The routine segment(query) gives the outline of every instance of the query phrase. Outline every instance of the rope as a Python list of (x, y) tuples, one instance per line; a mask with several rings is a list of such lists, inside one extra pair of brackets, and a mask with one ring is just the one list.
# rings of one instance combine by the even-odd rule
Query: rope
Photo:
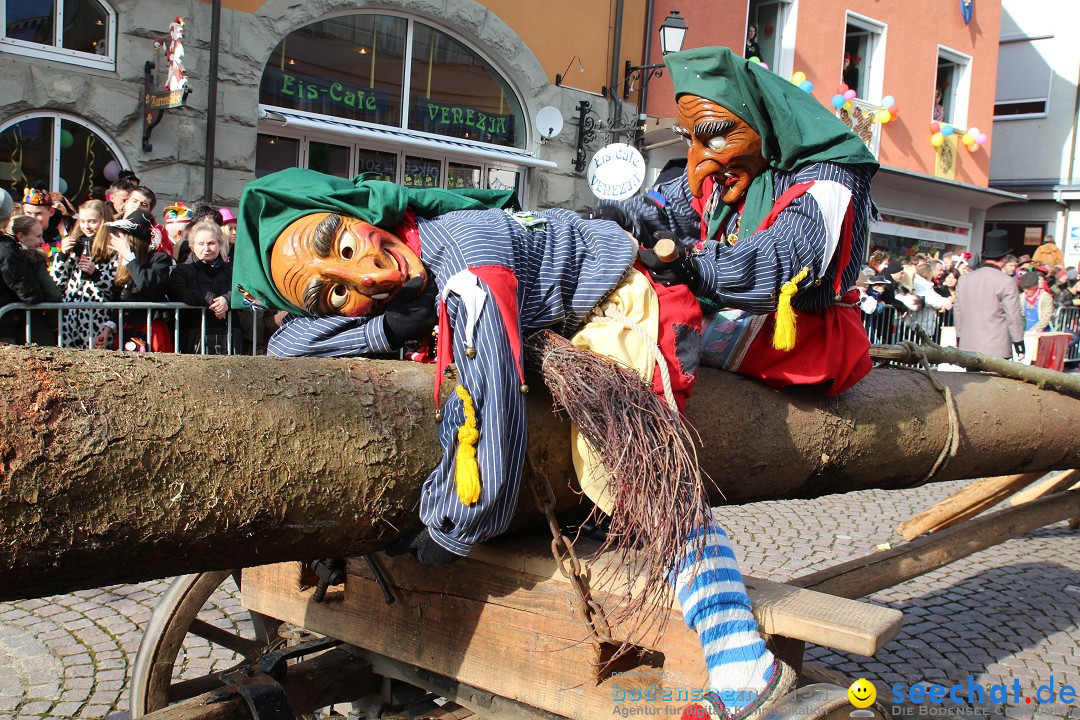
[(664, 392), (664, 397), (670, 408), (677, 413), (678, 409), (671, 385), (670, 373), (666, 359), (656, 342), (643, 328), (618, 310), (613, 305), (609, 304), (604, 307), (604, 317), (618, 322), (639, 336), (653, 355), (660, 372), (661, 380)]
[(944, 399), (947, 411), (948, 431), (946, 442), (929, 473), (920, 481), (919, 485), (930, 482), (947, 463), (957, 453), (960, 435), (959, 421), (951, 389), (943, 385), (934, 375), (926, 355), (922, 347), (911, 341), (900, 341), (899, 345), (909, 352), (918, 362), (921, 366), (920, 370), (929, 380), (934, 389), (941, 393)]

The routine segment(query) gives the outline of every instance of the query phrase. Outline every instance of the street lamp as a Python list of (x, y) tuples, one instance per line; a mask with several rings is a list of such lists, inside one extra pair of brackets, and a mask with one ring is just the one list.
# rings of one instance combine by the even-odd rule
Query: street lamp
[[(688, 26), (677, 10), (672, 10), (659, 29), (662, 55), (680, 51), (687, 31)], [(648, 64), (634, 67), (628, 59), (624, 66), (623, 100), (628, 99), (632, 88), (632, 82), (635, 77), (639, 79), (641, 84), (639, 90), (643, 90), (651, 78), (662, 75), (663, 64)]]

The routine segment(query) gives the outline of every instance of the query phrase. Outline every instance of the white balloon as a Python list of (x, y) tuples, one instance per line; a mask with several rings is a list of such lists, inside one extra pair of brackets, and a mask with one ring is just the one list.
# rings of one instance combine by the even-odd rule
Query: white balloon
[(117, 160), (113, 159), (108, 162), (103, 169), (103, 174), (110, 183), (117, 181), (121, 167)]

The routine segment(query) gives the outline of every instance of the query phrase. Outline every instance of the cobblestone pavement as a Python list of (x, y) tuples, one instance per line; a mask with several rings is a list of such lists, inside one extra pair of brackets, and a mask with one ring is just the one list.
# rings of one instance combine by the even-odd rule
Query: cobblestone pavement
[[(1040, 684), (1080, 686), (1080, 532), (1070, 532), (1063, 523), (1022, 536), (871, 597), (872, 601), (904, 611), (905, 628), (876, 658), (868, 659), (810, 647), (806, 659), (851, 676), (865, 677), (877, 685), (880, 699), (886, 704), (893, 683), (966, 683), (969, 673), (977, 684), (1021, 682), (1024, 697)], [(19, 720), (121, 720), (127, 717), (127, 685), (141, 633), (168, 583), (159, 581), (85, 591), (46, 599), (0, 604), (0, 718)], [(754, 576), (783, 580), (871, 552), (880, 543), (901, 541), (891, 530), (901, 521), (963, 486), (955, 481), (907, 491), (866, 491), (808, 501), (769, 502), (721, 509), (721, 518), (737, 546), (744, 569)], [(178, 659), (179, 677), (192, 677), (231, 666), (237, 657), (192, 635)], [(201, 619), (250, 637), (250, 628), (230, 580), (206, 606)], [(1080, 718), (1080, 700), (1069, 706), (1008, 703), (1004, 713), (1011, 718)]]

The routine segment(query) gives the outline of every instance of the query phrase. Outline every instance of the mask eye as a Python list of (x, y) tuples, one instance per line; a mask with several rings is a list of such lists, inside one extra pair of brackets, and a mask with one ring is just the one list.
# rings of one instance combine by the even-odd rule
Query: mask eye
[(344, 259), (351, 259), (355, 253), (357, 246), (356, 238), (350, 233), (346, 232), (339, 238), (338, 249), (340, 257)]
[(335, 285), (329, 295), (328, 301), (331, 308), (335, 310), (340, 310), (345, 304), (348, 298), (348, 289), (343, 285)]
[(722, 136), (713, 136), (707, 143), (707, 147), (711, 150), (718, 151), (723, 149), (727, 144), (726, 138)]

